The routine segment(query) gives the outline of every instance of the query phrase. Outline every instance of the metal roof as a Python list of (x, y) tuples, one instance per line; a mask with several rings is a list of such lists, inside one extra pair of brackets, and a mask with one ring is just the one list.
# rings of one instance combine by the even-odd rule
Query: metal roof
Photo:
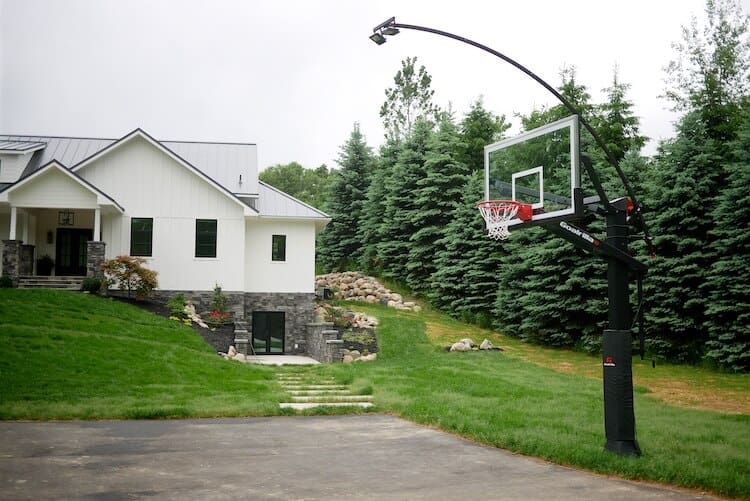
[(45, 147), (46, 143), (38, 141), (26, 141), (4, 140), (0, 140), (0, 152), (27, 153)]
[[(249, 143), (220, 143), (177, 141), (158, 141), (160, 143), (233, 193), (257, 193), (257, 186), (254, 181), (257, 177), (257, 145)], [(119, 140), (108, 138), (93, 138), (17, 135), (0, 135), (0, 143), (29, 144), (39, 144), (46, 147), (30, 161), (22, 175), (28, 175), (55, 159), (70, 168)], [(243, 182), (239, 183), (239, 174), (243, 174)]]
[(330, 216), (319, 210), (259, 180), (259, 195), (256, 207), (262, 217), (292, 218), (297, 219), (305, 218), (325, 220), (329, 220)]

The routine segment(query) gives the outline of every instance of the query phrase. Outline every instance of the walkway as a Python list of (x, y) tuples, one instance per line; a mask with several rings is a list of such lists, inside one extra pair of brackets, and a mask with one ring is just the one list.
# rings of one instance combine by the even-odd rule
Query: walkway
[(570, 500), (595, 499), (618, 500), (674, 500), (707, 499), (697, 495), (585, 473), (466, 441), (454, 436), (387, 415), (365, 414), (353, 416), (311, 416), (235, 419), (67, 422), (0, 422), (0, 499), (130, 499), (145, 498), (185, 500), (195, 499), (312, 500), (374, 499), (415, 500)]

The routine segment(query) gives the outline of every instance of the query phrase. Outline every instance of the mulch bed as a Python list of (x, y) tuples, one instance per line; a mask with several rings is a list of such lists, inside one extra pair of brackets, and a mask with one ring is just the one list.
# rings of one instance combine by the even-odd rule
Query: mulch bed
[[(210, 345), (218, 352), (226, 353), (230, 346), (234, 344), (234, 324), (232, 323), (220, 326), (213, 330), (203, 328), (192, 322), (191, 327)], [(163, 303), (157, 301), (145, 300), (136, 300), (132, 298), (110, 295), (113, 299), (133, 305), (168, 319), (171, 315), (170, 309)]]

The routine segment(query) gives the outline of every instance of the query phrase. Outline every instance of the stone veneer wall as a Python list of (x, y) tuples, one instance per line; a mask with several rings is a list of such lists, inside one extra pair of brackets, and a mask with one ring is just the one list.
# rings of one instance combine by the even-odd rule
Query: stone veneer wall
[[(185, 298), (194, 304), (198, 313), (200, 313), (212, 310), (212, 300), (214, 291), (164, 290), (157, 289), (153, 291), (151, 299), (165, 303), (178, 294), (183, 294)], [(233, 313), (235, 318), (245, 318), (244, 301), (244, 297), (245, 293), (240, 291), (221, 291), (227, 299), (227, 309)]]
[(333, 328), (333, 322), (316, 322), (307, 324), (307, 333), (306, 340), (307, 354), (311, 357), (322, 363), (333, 363), (342, 361), (343, 340), (339, 339), (339, 332)]
[(13, 285), (16, 286), (18, 282), (18, 278), (20, 270), (20, 257), (22, 240), (3, 240), (2, 267), (1, 274), (4, 275), (9, 276), (13, 282)]
[(247, 324), (249, 328), (249, 335), (252, 340), (252, 315), (254, 311), (285, 312), (285, 354), (305, 353), (306, 348), (307, 326), (313, 319), (315, 293), (268, 293), (245, 293), (245, 309)]
[(106, 243), (102, 241), (87, 241), (87, 271), (86, 276), (102, 279), (105, 277), (101, 267), (105, 260), (105, 253)]

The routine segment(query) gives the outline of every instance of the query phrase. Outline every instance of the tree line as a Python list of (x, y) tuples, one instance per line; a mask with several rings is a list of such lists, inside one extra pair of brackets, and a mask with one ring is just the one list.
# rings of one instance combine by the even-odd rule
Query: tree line
[[(489, 241), (475, 203), (483, 198), (483, 147), (506, 136), (509, 126), (506, 118), (490, 112), (479, 98), (461, 118), (434, 105), (430, 74), (412, 58), (407, 58), (396, 75), (380, 112), (386, 129), (385, 143), (374, 153), (356, 124), (340, 151), (337, 170), (332, 171), (324, 208), (333, 219), (320, 238), (319, 261), (326, 270), (358, 269), (402, 282), (436, 307), (464, 320), (495, 328), (528, 341), (552, 346), (573, 346), (592, 351), (600, 350), (601, 333), (607, 324), (606, 265), (538, 227), (515, 230), (508, 241)], [(644, 283), (647, 349), (653, 356), (692, 363), (705, 362), (736, 371), (750, 371), (750, 115), (750, 42), (747, 17), (736, 0), (707, 0), (705, 27), (693, 21), (675, 47), (675, 59), (666, 67), (666, 95), (680, 112), (675, 138), (662, 142), (650, 158), (640, 153), (645, 142), (625, 84), (615, 70), (603, 102), (593, 102), (587, 87), (576, 79), (575, 68), (563, 68), (558, 90), (586, 116), (617, 158), (647, 210), (645, 217), (653, 236), (656, 255), (652, 260), (640, 240), (634, 240), (631, 251), (651, 266)], [(591, 158), (610, 198), (625, 195), (623, 187), (593, 141), (582, 132), (581, 149)], [(519, 116), (522, 130), (530, 130), (570, 114), (560, 105), (535, 109)], [(605, 232), (602, 217), (590, 217), (579, 223), (600, 236)]]

